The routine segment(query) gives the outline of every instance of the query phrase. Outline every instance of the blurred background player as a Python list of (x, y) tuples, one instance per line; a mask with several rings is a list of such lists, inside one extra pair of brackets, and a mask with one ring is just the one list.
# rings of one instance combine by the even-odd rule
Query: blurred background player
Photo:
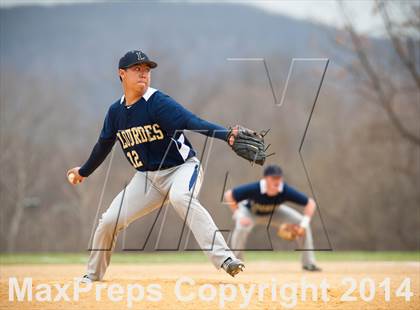
[(200, 203), (197, 198), (202, 182), (202, 171), (194, 149), (183, 133), (183, 129), (196, 130), (206, 135), (234, 144), (236, 134), (221, 126), (204, 121), (183, 107), (172, 98), (160, 91), (150, 87), (151, 69), (157, 67), (156, 63), (148, 58), (146, 54), (139, 50), (134, 50), (126, 53), (119, 61), (119, 77), (121, 81), (124, 95), (110, 106), (98, 140), (85, 164), (81, 167), (72, 168), (67, 172), (68, 180), (73, 184), (78, 184), (91, 174), (105, 159), (118, 139), (126, 158), (137, 171), (124, 190), (115, 197), (110, 206), (102, 215), (94, 235), (92, 248), (87, 267), (87, 273), (84, 277), (85, 282), (102, 280), (111, 258), (111, 254), (116, 244), (117, 234), (135, 220), (144, 216), (169, 201), (179, 215), (187, 224), (193, 233), (200, 247), (208, 256), (216, 268), (222, 268), (233, 277), (245, 267), (229, 249), (222, 235), (217, 233), (218, 229), (209, 213)]
[[(313, 240), (310, 225), (310, 221), (315, 211), (316, 207), (315, 201), (284, 182), (282, 169), (276, 165), (270, 165), (265, 168), (263, 178), (259, 181), (239, 186), (225, 192), (225, 201), (229, 204), (233, 214), (233, 218), (235, 225), (231, 240), (231, 248), (238, 257), (242, 259), (248, 237), (255, 225), (272, 225), (278, 227), (283, 223), (289, 223), (296, 224), (297, 233), (304, 238), (303, 248), (307, 251), (302, 251), (302, 269), (310, 271), (322, 271), (316, 264), (313, 251), (308, 251), (313, 249)], [(295, 210), (283, 204), (288, 201), (295, 203), (304, 207), (303, 215)], [(272, 217), (270, 222), (271, 213)]]

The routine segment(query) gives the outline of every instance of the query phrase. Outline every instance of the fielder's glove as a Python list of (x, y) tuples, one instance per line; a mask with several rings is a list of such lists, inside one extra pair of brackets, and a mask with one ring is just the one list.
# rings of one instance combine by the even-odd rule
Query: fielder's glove
[(259, 133), (256, 132), (238, 125), (230, 129), (227, 139), (228, 144), (232, 135), (234, 136), (234, 141), (231, 146), (234, 152), (239, 156), (251, 162), (255, 162), (256, 164), (263, 165), (267, 156), (265, 151), (269, 148), (265, 146), (264, 141), (264, 137), (268, 131), (263, 132)]
[(304, 236), (306, 230), (299, 225), (298, 224), (284, 223), (279, 228), (277, 232), (277, 235), (281, 238), (285, 240), (292, 241), (300, 237)]

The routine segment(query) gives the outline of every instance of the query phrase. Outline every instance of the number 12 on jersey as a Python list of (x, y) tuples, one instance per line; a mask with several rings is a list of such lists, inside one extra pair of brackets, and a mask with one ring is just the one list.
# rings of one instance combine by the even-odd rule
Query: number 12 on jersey
[(138, 168), (142, 166), (143, 166), (143, 164), (138, 154), (135, 150), (133, 150), (126, 153), (127, 157), (131, 163), (134, 168)]

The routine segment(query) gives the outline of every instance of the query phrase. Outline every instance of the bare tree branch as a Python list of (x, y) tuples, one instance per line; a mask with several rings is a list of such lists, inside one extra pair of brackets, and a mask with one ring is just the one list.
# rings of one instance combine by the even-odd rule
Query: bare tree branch
[(403, 45), (399, 37), (395, 34), (394, 30), (394, 26), (389, 16), (386, 6), (386, 4), (382, 1), (377, 0), (376, 2), (380, 12), (385, 25), (385, 28), (395, 50), (405, 67), (410, 73), (418, 88), (420, 91), (420, 75), (417, 71), (416, 65), (413, 60), (408, 53), (404, 50)]
[(396, 89), (391, 80), (388, 80), (387, 87), (385, 88), (391, 91), (386, 92), (382, 81), (373, 66), (363, 45), (360, 35), (356, 32), (352, 23), (346, 12), (345, 8), (341, 0), (338, 2), (345, 20), (346, 28), (348, 32), (358, 59), (370, 82), (372, 90), (377, 94), (377, 102), (385, 111), (392, 124), (405, 139), (417, 145), (420, 145), (420, 137), (416, 133), (412, 133), (403, 123), (396, 113), (392, 104)]

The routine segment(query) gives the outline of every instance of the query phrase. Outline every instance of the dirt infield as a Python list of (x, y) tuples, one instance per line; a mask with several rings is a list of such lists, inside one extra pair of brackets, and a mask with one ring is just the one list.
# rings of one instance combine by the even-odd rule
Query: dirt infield
[[(420, 262), (373, 262), (365, 263), (331, 262), (321, 264), (324, 269), (322, 273), (301, 272), (298, 263), (282, 262), (253, 262), (247, 264), (246, 272), (235, 279), (228, 277), (223, 271), (217, 271), (209, 264), (175, 264), (111, 265), (102, 288), (95, 284), (89, 292), (81, 293), (79, 300), (74, 300), (73, 278), (84, 274), (84, 265), (17, 265), (1, 266), (0, 296), (1, 298), (0, 309), (131, 309), (164, 309), (235, 309), (239, 309), (242, 303), (245, 309), (287, 309), (287, 305), (292, 309), (420, 309), (419, 289), (420, 281)], [(25, 277), (33, 277), (33, 300), (37, 293), (42, 299), (48, 296), (46, 286), (51, 287), (51, 299), (61, 297), (53, 285), (70, 285), (67, 291), (70, 301), (50, 301), (34, 300), (16, 301), (9, 301), (9, 285), (11, 277), (16, 277), (20, 288)], [(411, 290), (414, 294), (408, 302), (402, 297), (396, 297), (395, 292), (406, 277), (410, 278)], [(356, 301), (341, 301), (343, 295), (351, 286), (350, 282), (341, 283), (346, 276), (353, 278), (357, 286), (349, 298), (356, 297)], [(304, 284), (312, 284), (318, 286), (317, 301), (310, 300), (312, 296), (311, 290), (307, 290), (307, 301), (302, 301)], [(386, 301), (384, 289), (379, 287), (381, 282), (388, 277), (390, 282), (390, 300)], [(360, 285), (369, 288), (372, 283), (375, 288), (374, 296), (369, 289), (364, 290), (363, 297), (369, 301), (362, 301), (360, 295)], [(323, 280), (330, 286), (326, 291), (326, 296), (322, 296), (320, 285)], [(127, 300), (129, 285), (131, 289), (130, 295), (139, 298), (130, 304)], [(112, 296), (116, 299), (121, 296), (122, 301), (111, 301), (108, 296), (109, 291), (113, 291)], [(251, 292), (249, 305), (241, 292)], [(180, 295), (175, 295), (176, 284), (180, 284)], [(181, 301), (179, 296), (183, 298), (191, 297), (192, 301)], [(125, 292), (119, 291), (122, 288), (111, 284), (120, 284)], [(295, 306), (290, 296), (296, 296)], [(142, 298), (140, 285), (145, 291)], [(195, 284), (181, 282), (193, 280)], [(46, 284), (43, 288), (35, 286), (40, 284)], [(232, 297), (235, 289), (238, 295)], [(326, 297), (328, 301), (323, 302), (322, 297)], [(88, 289), (87, 285), (82, 285), (83, 289)], [(96, 300), (98, 294), (101, 300)], [(160, 295), (160, 301), (155, 301)]]

